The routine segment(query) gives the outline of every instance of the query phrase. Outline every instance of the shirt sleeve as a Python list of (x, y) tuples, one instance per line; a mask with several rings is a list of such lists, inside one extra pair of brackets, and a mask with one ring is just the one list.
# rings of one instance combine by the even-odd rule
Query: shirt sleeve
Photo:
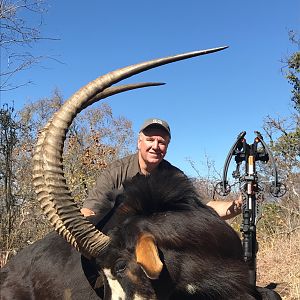
[(118, 188), (117, 183), (117, 179), (113, 174), (112, 170), (108, 169), (102, 172), (98, 177), (96, 181), (95, 185), (89, 192), (88, 196), (84, 202), (82, 207), (88, 208), (94, 212), (97, 215), (101, 214), (103, 216), (111, 210), (114, 206), (114, 202), (112, 198), (108, 197), (109, 193)]

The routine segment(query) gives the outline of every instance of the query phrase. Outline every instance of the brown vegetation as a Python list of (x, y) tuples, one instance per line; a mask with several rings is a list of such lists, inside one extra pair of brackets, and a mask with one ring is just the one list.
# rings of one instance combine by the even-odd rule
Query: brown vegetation
[(283, 300), (295, 300), (300, 299), (300, 259), (299, 261), (300, 253), (300, 231), (298, 230), (290, 234), (280, 233), (268, 236), (260, 237), (259, 242), (259, 248), (257, 264), (258, 271), (257, 276), (259, 286), (265, 286), (274, 283), (275, 290), (280, 294)]
[[(35, 145), (38, 132), (49, 118), (61, 105), (63, 101), (59, 92), (55, 91), (50, 99), (46, 98), (25, 106), (17, 115), (12, 108), (2, 108), (0, 114), (1, 118), (0, 177), (0, 250), (2, 265), (14, 254), (27, 245), (45, 236), (52, 228), (44, 216), (37, 201), (32, 182), (32, 165), (33, 145)], [(122, 117), (117, 118), (113, 116), (111, 109), (108, 105), (103, 104), (80, 115), (72, 125), (66, 142), (64, 154), (64, 169), (68, 183), (76, 201), (80, 202), (87, 196), (87, 192), (93, 184), (98, 174), (112, 161), (129, 153), (133, 147), (133, 133), (131, 127), (131, 122)]]

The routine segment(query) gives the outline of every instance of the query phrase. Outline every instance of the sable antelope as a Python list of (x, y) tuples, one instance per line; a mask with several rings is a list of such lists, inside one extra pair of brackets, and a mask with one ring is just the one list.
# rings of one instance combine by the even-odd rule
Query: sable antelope
[[(184, 176), (176, 176), (169, 174), (135, 178), (118, 197), (123, 199), (103, 228), (98, 229), (88, 219), (83, 217), (73, 200), (64, 178), (62, 156), (64, 142), (68, 128), (75, 117), (80, 111), (102, 98), (131, 89), (158, 84), (154, 83), (111, 87), (115, 83), (146, 70), (177, 61), (222, 50), (227, 47), (217, 48), (186, 53), (150, 61), (130, 66), (111, 72), (92, 81), (73, 95), (50, 120), (39, 136), (34, 155), (34, 184), (41, 207), (54, 228), (65, 240), (53, 233), (23, 250), (1, 270), (1, 299), (99, 299), (103, 294), (106, 299), (254, 299), (249, 294), (259, 297), (254, 289), (248, 285), (246, 268), (242, 260), (241, 242), (235, 232), (210, 209), (201, 203), (189, 180)], [(99, 271), (103, 276), (98, 295), (88, 281), (91, 269)]]

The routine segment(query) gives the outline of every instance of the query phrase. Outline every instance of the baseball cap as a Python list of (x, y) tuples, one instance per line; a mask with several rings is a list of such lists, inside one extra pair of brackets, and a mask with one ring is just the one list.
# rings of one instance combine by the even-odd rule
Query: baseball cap
[(166, 131), (169, 135), (171, 139), (171, 135), (170, 128), (167, 122), (163, 120), (156, 118), (151, 118), (146, 120), (145, 121), (141, 127), (140, 130), (140, 132), (144, 131), (146, 128), (151, 127), (160, 127)]

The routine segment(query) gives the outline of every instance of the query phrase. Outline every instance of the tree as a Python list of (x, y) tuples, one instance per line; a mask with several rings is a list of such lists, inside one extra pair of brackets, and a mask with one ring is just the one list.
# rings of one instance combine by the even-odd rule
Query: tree
[(23, 195), (20, 191), (21, 186), (18, 180), (20, 176), (19, 167), (19, 162), (17, 152), (20, 141), (21, 124), (17, 121), (16, 114), (13, 107), (9, 107), (5, 104), (0, 110), (0, 193), (0, 250), (0, 254), (7, 260), (8, 255), (18, 242), (17, 239), (18, 235), (18, 231), (23, 224)]
[[(43, 39), (54, 39), (42, 37), (41, 31), (42, 21), (42, 17), (46, 10), (44, 0), (20, 0), (16, 1), (0, 0), (0, 46), (1, 54), (0, 91), (11, 90), (30, 83), (29, 81), (18, 83), (13, 80), (14, 76), (18, 73), (31, 67), (40, 61), (46, 57), (34, 55), (31, 48), (33, 44)], [(24, 14), (27, 14), (25, 19)]]
[(296, 32), (291, 30), (289, 33), (289, 38), (291, 42), (297, 46), (299, 50), (294, 53), (286, 60), (287, 66), (286, 78), (287, 78), (289, 83), (293, 86), (292, 91), (292, 95), (291, 99), (294, 103), (294, 107), (300, 114), (300, 80), (299, 76), (300, 72), (300, 40), (297, 35)]
[[(14, 173), (13, 152), (14, 148), (17, 143), (17, 134), (18, 126), (14, 119), (14, 110), (12, 107), (4, 106), (0, 110), (0, 180), (1, 200), (0, 204), (1, 226), (1, 234), (7, 243), (12, 230), (15, 219), (15, 215), (13, 212), (13, 208), (16, 204), (17, 200), (14, 193), (15, 179)], [(6, 221), (2, 220), (6, 217)]]
[[(299, 78), (300, 66), (300, 51), (298, 50), (291, 54), (288, 58), (283, 61), (285, 63), (284, 72), (285, 76), (290, 84), (292, 85), (291, 96), (291, 100), (294, 105), (295, 111), (285, 118), (276, 118), (269, 116), (265, 118), (263, 128), (269, 140), (269, 144), (275, 158), (282, 181), (287, 185), (288, 192), (281, 202), (281, 207), (284, 213), (285, 226), (288, 232), (293, 230), (299, 226), (300, 206), (300, 148), (299, 144), (300, 138), (300, 82)], [(300, 41), (296, 36), (295, 31), (290, 31), (289, 36), (291, 42), (296, 45), (300, 46)]]
[[(123, 117), (115, 118), (109, 105), (103, 103), (97, 107), (83, 111), (73, 122), (70, 128), (67, 139), (65, 143), (64, 156), (64, 168), (69, 185), (78, 200), (83, 200), (87, 195), (87, 190), (90, 188), (98, 174), (112, 161), (127, 154), (132, 152), (133, 146), (133, 133), (130, 122)], [(32, 144), (36, 144), (32, 138), (37, 136), (39, 130), (44, 127), (45, 123), (58, 109), (64, 102), (59, 90), (55, 90), (51, 98), (45, 98), (25, 106), (20, 113), (22, 122), (31, 128), (31, 132), (24, 136), (24, 140)]]
[[(63, 97), (56, 89), (51, 97), (41, 99), (33, 103), (29, 103), (21, 110), (15, 113), (13, 109), (1, 110), (1, 156), (1, 177), (0, 184), (1, 194), (6, 195), (0, 198), (0, 218), (1, 222), (0, 231), (0, 250), (8, 252), (21, 249), (27, 244), (43, 237), (48, 231), (52, 229), (42, 213), (32, 185), (32, 158), (39, 130), (43, 128), (45, 124), (64, 102)], [(92, 109), (87, 109), (74, 120), (69, 131), (64, 150), (64, 169), (70, 189), (76, 201), (80, 202), (85, 199), (97, 176), (112, 161), (133, 151), (133, 133), (130, 122), (123, 117), (114, 117), (111, 109), (106, 103)]]

